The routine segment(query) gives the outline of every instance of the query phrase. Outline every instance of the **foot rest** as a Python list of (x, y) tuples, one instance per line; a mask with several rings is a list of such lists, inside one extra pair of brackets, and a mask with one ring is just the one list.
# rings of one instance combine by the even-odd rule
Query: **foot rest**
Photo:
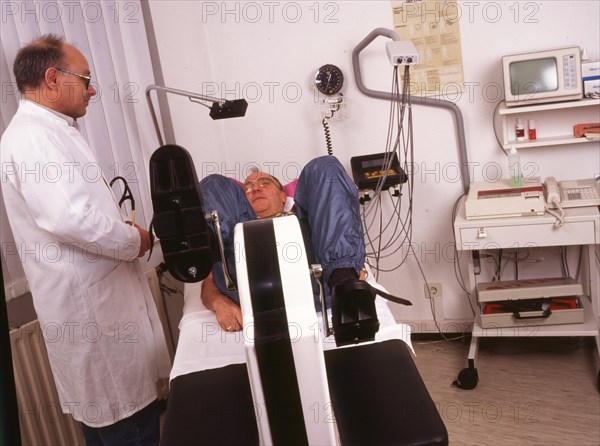
[(379, 329), (379, 322), (375, 307), (375, 293), (370, 285), (366, 282), (358, 280), (344, 282), (334, 286), (332, 290), (332, 303), (331, 307), (333, 328), (336, 345), (341, 346), (375, 340), (375, 335)]
[(448, 445), (448, 435), (444, 424), (422, 380), (405, 343), (399, 340), (392, 340), (377, 343), (324, 351), (330, 392), (339, 434), (343, 445), (392, 445), (403, 446)]

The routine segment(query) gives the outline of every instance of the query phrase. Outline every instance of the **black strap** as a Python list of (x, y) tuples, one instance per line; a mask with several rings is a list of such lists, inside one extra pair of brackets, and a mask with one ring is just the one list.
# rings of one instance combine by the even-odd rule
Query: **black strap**
[(374, 293), (377, 294), (386, 299), (396, 303), (408, 306), (412, 306), (412, 302), (406, 299), (395, 296), (381, 290), (369, 284), (369, 285)]

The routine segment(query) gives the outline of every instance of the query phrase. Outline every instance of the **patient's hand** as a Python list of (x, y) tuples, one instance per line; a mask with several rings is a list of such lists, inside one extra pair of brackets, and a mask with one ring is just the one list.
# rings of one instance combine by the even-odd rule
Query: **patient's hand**
[(239, 331), (242, 329), (242, 315), (240, 307), (228, 297), (224, 295), (220, 295), (223, 297), (214, 302), (214, 309), (217, 321), (223, 330), (228, 332)]
[(240, 307), (227, 296), (220, 292), (214, 283), (212, 273), (202, 283), (201, 299), (204, 305), (215, 312), (216, 318), (218, 323), (223, 330), (228, 332), (239, 331), (242, 329), (242, 315)]

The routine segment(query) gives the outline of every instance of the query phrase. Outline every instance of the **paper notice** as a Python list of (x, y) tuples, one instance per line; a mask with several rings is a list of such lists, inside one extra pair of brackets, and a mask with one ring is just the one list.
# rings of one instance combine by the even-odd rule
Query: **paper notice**
[(395, 31), (401, 39), (411, 41), (417, 49), (419, 56), (419, 63), (410, 67), (410, 90), (412, 95), (448, 95), (463, 91), (464, 81), (459, 23), (460, 13), (459, 7), (455, 1), (448, 1), (408, 0), (404, 1), (392, 1), (392, 5)]

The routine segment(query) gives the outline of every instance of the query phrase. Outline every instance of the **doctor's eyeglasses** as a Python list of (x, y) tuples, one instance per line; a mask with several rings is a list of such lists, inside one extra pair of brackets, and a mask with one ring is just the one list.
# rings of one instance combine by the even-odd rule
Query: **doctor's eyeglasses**
[(86, 90), (89, 88), (92, 77), (76, 73), (73, 72), (62, 68), (56, 67), (55, 67), (58, 71), (75, 76), (85, 80), (85, 86)]

